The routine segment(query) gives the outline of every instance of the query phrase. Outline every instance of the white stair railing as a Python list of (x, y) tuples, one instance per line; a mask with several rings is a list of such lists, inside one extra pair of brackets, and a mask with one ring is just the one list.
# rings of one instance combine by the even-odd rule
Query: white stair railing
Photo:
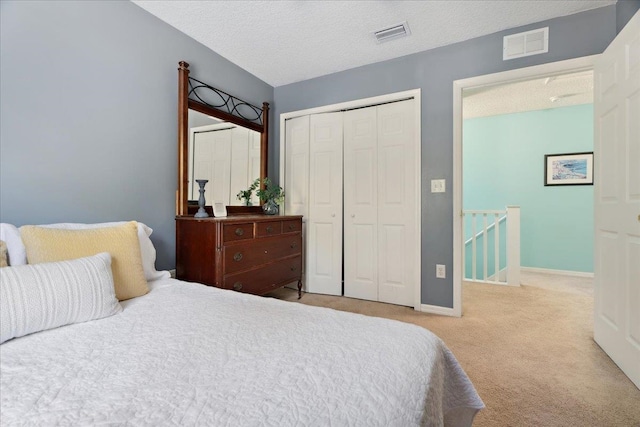
[[(471, 221), (471, 237), (464, 241), (463, 252), (464, 279), (468, 281), (515, 286), (520, 286), (520, 208), (516, 206), (509, 206), (504, 210), (463, 210), (463, 236), (467, 235), (464, 230), (467, 222)], [(481, 277), (478, 277), (478, 259), (479, 255), (478, 240), (481, 244), (482, 268)], [(506, 245), (501, 245), (501, 223), (505, 223), (506, 239)], [(467, 271), (467, 252), (469, 247), (471, 252), (471, 259), (470, 272)], [(491, 254), (493, 255), (493, 271), (490, 271), (489, 259)], [(493, 247), (490, 251), (489, 238), (493, 238)], [(481, 219), (481, 226), (478, 228), (478, 219)]]

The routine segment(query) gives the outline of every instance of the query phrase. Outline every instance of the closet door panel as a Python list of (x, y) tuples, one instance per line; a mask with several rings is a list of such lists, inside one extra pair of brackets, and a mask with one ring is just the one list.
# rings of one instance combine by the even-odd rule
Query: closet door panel
[(289, 215), (303, 215), (306, 221), (308, 214), (309, 172), (309, 116), (304, 116), (287, 120), (285, 124), (285, 176), (284, 185), (286, 194), (285, 201), (285, 212)]
[[(249, 160), (247, 183), (245, 189), (249, 187), (256, 179), (260, 178), (260, 169), (261, 161), (260, 163), (261, 134), (256, 132), (250, 131), (249, 134), (249, 154), (248, 152)], [(260, 201), (255, 192), (252, 195), (251, 201), (254, 206), (259, 206)]]
[(416, 238), (418, 239), (415, 213), (418, 201), (416, 195), (418, 173), (415, 160), (417, 153), (413, 99), (378, 106), (378, 182), (378, 279), (379, 301), (412, 306), (415, 286), (420, 286), (415, 281)]
[(227, 205), (242, 205), (242, 201), (237, 198), (237, 192), (248, 189), (249, 163), (249, 136), (250, 132), (248, 129), (236, 127), (231, 130), (231, 158), (230, 181), (230, 199)]
[[(197, 200), (199, 196), (198, 186), (195, 180), (202, 179), (208, 179), (211, 183), (214, 177), (213, 174), (214, 167), (213, 163), (214, 155), (214, 139), (210, 132), (199, 132), (194, 134), (193, 139), (193, 166), (192, 171), (193, 175), (189, 178), (191, 191), (189, 195), (189, 200)], [(206, 190), (211, 188), (207, 185)]]
[(378, 181), (377, 177), (378, 159), (376, 118), (377, 114), (377, 106), (344, 112), (344, 119), (344, 271), (344, 296), (378, 301), (377, 249), (377, 189)]
[(302, 234), (302, 254), (303, 284), (304, 290), (308, 291), (306, 276), (307, 248), (306, 248), (309, 236), (307, 223), (308, 219), (309, 170), (309, 115), (286, 120), (285, 125), (285, 170), (284, 185), (286, 196), (284, 201), (285, 213), (289, 215), (303, 215)]
[[(196, 179), (208, 179), (209, 181), (205, 187), (205, 196), (208, 203), (219, 202), (229, 203), (230, 185), (231, 157), (231, 129), (225, 129), (219, 130), (196, 133), (194, 141), (194, 183)], [(192, 200), (199, 198), (198, 186), (193, 184)]]
[(215, 202), (221, 202), (229, 205), (230, 196), (231, 160), (231, 150), (232, 134), (231, 130), (224, 130), (211, 132), (214, 138), (213, 167), (213, 181), (210, 180), (207, 185), (208, 189), (206, 193), (206, 199), (210, 205)]
[(342, 217), (343, 213), (342, 196), (342, 155), (343, 129), (342, 112), (314, 115), (310, 117), (309, 168), (309, 196), (307, 256), (306, 287), (309, 292), (337, 295), (342, 295)]

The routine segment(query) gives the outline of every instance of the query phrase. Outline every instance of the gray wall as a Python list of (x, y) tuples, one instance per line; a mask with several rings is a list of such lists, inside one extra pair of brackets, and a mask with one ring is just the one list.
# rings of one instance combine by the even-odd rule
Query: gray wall
[(640, 0), (618, 0), (616, 4), (617, 33), (619, 33), (622, 29), (640, 8)]
[(178, 60), (190, 62), (193, 76), (253, 103), (272, 102), (273, 88), (137, 6), (127, 1), (45, 2), (1, 1), (0, 9), (0, 220), (18, 225), (57, 222), (96, 222), (135, 219), (144, 222), (154, 229), (152, 239), (158, 251), (157, 268), (173, 268), (175, 264), (175, 192), (177, 185), (177, 75)]
[[(453, 262), (452, 231), (453, 224), (452, 185), (453, 140), (452, 84), (455, 80), (551, 62), (601, 53), (616, 35), (616, 6), (610, 6), (531, 25), (404, 57), (276, 88), (274, 92), (275, 104), (274, 116), (278, 117), (282, 113), (417, 88), (422, 89), (422, 196), (421, 200), (422, 216), (422, 303), (446, 307), (453, 307), (453, 287), (451, 270)], [(549, 26), (550, 48), (546, 54), (506, 61), (502, 61), (502, 36), (539, 27)], [(279, 170), (278, 146), (279, 130), (276, 126), (273, 133), (269, 165), (270, 175), (275, 176)], [(446, 178), (449, 191), (445, 193), (430, 194), (428, 182), (436, 178)], [(448, 265), (448, 279), (435, 279), (435, 267), (436, 263)]]
[(503, 62), (501, 56), (501, 33), (397, 59), (274, 89), (128, 1), (23, 2), (2, 0), (0, 10), (0, 220), (18, 225), (65, 221), (90, 222), (137, 219), (154, 228), (153, 240), (158, 250), (158, 268), (172, 268), (175, 264), (175, 231), (177, 61), (189, 61), (194, 76), (256, 105), (266, 101), (272, 103), (269, 174), (277, 179), (279, 156), (279, 113), (416, 88), (422, 88), (423, 239), (423, 303), (452, 307), (452, 279), (436, 281), (433, 277), (434, 263), (452, 264), (452, 193), (430, 195), (425, 184), (432, 178), (452, 179), (452, 80), (603, 52), (602, 51), (637, 8), (637, 0), (525, 27), (516, 31), (550, 25), (551, 48), (549, 54)]

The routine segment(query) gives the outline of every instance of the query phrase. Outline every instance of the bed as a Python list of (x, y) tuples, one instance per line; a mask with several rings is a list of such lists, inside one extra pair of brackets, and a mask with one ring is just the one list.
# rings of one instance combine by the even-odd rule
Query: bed
[[(118, 301), (112, 278), (123, 264), (123, 258), (112, 248), (113, 257), (107, 252), (72, 260), (1, 268), (0, 300), (4, 343), (0, 344), (0, 417), (3, 425), (105, 425), (324, 426), (415, 426), (468, 426), (483, 404), (465, 373), (442, 341), (426, 329), (400, 322), (245, 294), (172, 279), (166, 273), (140, 267), (148, 288), (143, 295)], [(39, 268), (47, 270), (47, 286), (55, 288), (61, 282), (50, 269), (90, 260), (105, 268), (103, 294), (92, 293), (81, 305), (99, 301), (109, 310), (104, 317), (82, 320), (7, 339), (8, 313), (16, 309), (7, 302), (39, 299), (38, 295), (26, 297), (24, 287), (32, 288), (24, 274)], [(75, 268), (69, 290), (55, 296), (62, 307), (69, 302), (60, 295), (80, 301), (89, 285), (99, 273), (89, 272), (90, 278), (73, 282), (82, 272)], [(76, 248), (78, 235), (89, 236), (93, 245), (97, 234), (122, 228), (116, 225), (94, 230), (67, 230), (45, 231), (43, 227), (34, 227), (39, 232), (65, 234)], [(138, 237), (132, 239), (144, 265), (156, 258), (143, 243), (144, 227), (137, 225)], [(136, 224), (130, 223), (126, 232), (135, 237)], [(47, 314), (49, 320), (56, 317), (55, 311)], [(65, 245), (55, 240), (56, 250)], [(14, 275), (24, 278), (14, 283)]]

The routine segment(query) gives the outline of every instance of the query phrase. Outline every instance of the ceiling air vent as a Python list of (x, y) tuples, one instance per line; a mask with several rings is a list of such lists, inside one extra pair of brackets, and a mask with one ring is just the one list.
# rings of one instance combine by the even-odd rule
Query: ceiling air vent
[(548, 27), (533, 30), (503, 37), (503, 60), (507, 60), (544, 53), (548, 52)]
[(394, 39), (410, 35), (411, 33), (407, 21), (396, 25), (380, 30), (374, 32), (377, 43), (382, 43)]

